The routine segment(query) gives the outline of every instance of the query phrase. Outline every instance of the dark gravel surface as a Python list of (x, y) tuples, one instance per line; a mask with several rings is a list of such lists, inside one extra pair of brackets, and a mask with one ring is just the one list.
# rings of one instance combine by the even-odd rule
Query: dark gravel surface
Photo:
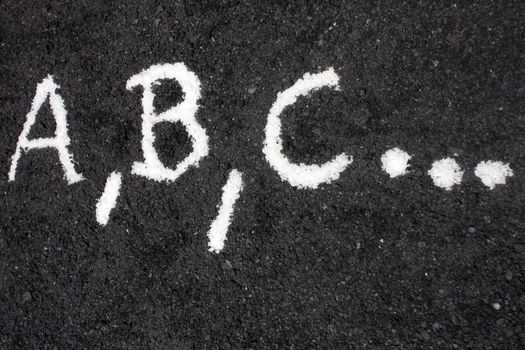
[[(143, 1), (0, 1), (0, 349), (22, 349), (521, 349), (525, 349), (525, 3), (521, 1), (314, 1)], [(126, 91), (127, 79), (153, 64), (184, 62), (202, 82), (202, 96), (196, 117), (209, 136), (210, 154), (173, 183), (161, 183), (130, 174), (132, 162), (141, 160), (141, 90)], [(345, 151), (355, 160), (337, 181), (314, 190), (299, 190), (282, 181), (266, 161), (262, 152), (267, 114), (278, 93), (309, 72), (319, 72), (332, 66), (340, 76), (341, 92), (326, 88), (304, 97), (282, 114), (284, 149), (290, 160), (320, 164)], [(10, 162), (38, 83), (52, 73), (68, 112), (69, 133), (76, 169), (87, 179), (68, 186), (55, 150), (31, 150), (19, 160), (16, 182), (7, 182)], [(244, 172), (245, 186), (237, 205), (224, 250), (219, 254), (207, 252), (207, 231), (216, 214), (223, 186), (232, 167)], [(160, 160), (172, 168), (193, 148), (183, 126), (164, 122), (155, 127)], [(95, 220), (95, 206), (110, 172), (117, 170), (123, 173), (123, 188), (107, 227), (100, 226)], [(427, 173), (433, 161), (453, 155), (465, 171), (462, 184), (448, 191), (435, 187)], [(491, 159), (508, 162), (516, 175), (491, 191), (472, 172), (478, 162)], [(413, 155), (410, 174), (391, 180), (381, 169), (380, 155), (395, 146)], [(184, 97), (176, 83), (157, 86), (156, 109), (166, 109)], [(48, 105), (40, 111), (30, 137), (53, 136), (55, 125)]]

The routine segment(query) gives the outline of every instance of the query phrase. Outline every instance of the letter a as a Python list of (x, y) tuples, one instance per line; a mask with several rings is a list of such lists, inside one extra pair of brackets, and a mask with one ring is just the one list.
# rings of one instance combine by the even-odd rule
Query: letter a
[[(127, 80), (127, 89), (130, 90), (140, 84), (144, 89), (142, 100), (143, 112), (142, 119), (142, 146), (144, 162), (134, 162), (131, 173), (139, 175), (158, 181), (174, 181), (187, 170), (189, 166), (198, 166), (199, 161), (208, 154), (208, 138), (205, 131), (195, 119), (195, 115), (198, 109), (197, 101), (200, 97), (200, 81), (194, 73), (188, 70), (184, 63), (154, 65)], [(155, 124), (164, 121), (175, 122), (180, 121), (186, 129), (192, 141), (193, 151), (173, 169), (169, 169), (162, 164), (154, 147), (155, 136), (152, 129)], [(161, 79), (174, 79), (181, 85), (184, 96), (184, 100), (179, 104), (159, 114), (154, 113), (153, 101), (155, 96), (152, 90), (153, 85), (159, 84)]]
[[(36, 93), (29, 112), (26, 117), (26, 121), (19, 137), (15, 152), (13, 156), (9, 173), (9, 181), (14, 181), (16, 173), (17, 164), (23, 150), (26, 154), (31, 149), (54, 148), (58, 151), (59, 159), (64, 169), (66, 181), (70, 184), (83, 180), (82, 174), (76, 172), (74, 168), (72, 154), (69, 153), (67, 148), (70, 142), (67, 131), (67, 113), (64, 106), (64, 101), (60, 95), (56, 93), (56, 89), (60, 88), (53, 80), (53, 76), (49, 75), (42, 82), (37, 85)], [(34, 124), (36, 120), (36, 115), (46, 100), (49, 95), (51, 109), (56, 123), (55, 137), (47, 138), (40, 138), (29, 140), (28, 136), (31, 128)]]

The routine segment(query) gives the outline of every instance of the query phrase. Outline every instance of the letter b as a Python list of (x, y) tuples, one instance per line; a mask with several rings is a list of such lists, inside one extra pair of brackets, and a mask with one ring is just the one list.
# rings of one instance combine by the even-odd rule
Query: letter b
[[(132, 169), (132, 174), (141, 175), (157, 181), (174, 181), (187, 170), (189, 166), (198, 166), (199, 160), (209, 153), (208, 140), (204, 127), (203, 129), (195, 118), (198, 107), (197, 101), (200, 97), (200, 81), (194, 73), (188, 70), (184, 63), (154, 65), (127, 80), (127, 89), (130, 90), (139, 85), (144, 88), (142, 100), (143, 111), (142, 118), (142, 148), (145, 162), (134, 162)], [(191, 139), (193, 148), (192, 152), (173, 169), (165, 167), (159, 159), (154, 146), (155, 136), (152, 129), (155, 124), (164, 121), (175, 122), (179, 121), (183, 124)], [(158, 81), (163, 79), (175, 79), (181, 85), (184, 96), (184, 100), (180, 103), (159, 114), (155, 113), (153, 103), (155, 95), (152, 89), (154, 84), (158, 84)]]

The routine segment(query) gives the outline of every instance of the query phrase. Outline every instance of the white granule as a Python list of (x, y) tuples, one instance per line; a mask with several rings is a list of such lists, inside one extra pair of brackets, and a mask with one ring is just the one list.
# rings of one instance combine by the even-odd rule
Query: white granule
[(387, 151), (383, 154), (381, 158), (382, 164), (382, 168), (385, 172), (389, 174), (390, 178), (393, 178), (398, 176), (407, 174), (408, 161), (412, 158), (410, 155), (404, 151), (396, 147)]
[(431, 169), (428, 172), (428, 174), (432, 179), (435, 185), (446, 190), (450, 191), (453, 185), (461, 183), (462, 177), (464, 172), (453, 158), (446, 158), (434, 162)]
[(506, 184), (506, 177), (510, 177), (513, 176), (513, 172), (508, 163), (506, 164), (500, 161), (489, 161), (481, 161), (476, 167), (474, 172), (477, 177), (481, 179), (482, 183), (486, 186), (490, 188), (490, 190), (494, 189), (497, 184)]

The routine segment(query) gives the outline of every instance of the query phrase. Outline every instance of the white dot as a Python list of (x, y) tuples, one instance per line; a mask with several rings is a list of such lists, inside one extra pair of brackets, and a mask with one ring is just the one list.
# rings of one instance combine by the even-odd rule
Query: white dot
[(446, 190), (451, 190), (453, 185), (460, 184), (464, 172), (453, 158), (446, 158), (434, 162), (431, 169), (428, 172), (433, 181), (435, 185)]
[(383, 154), (381, 158), (382, 164), (382, 169), (392, 178), (402, 175), (405, 175), (407, 172), (408, 162), (411, 157), (408, 153), (396, 147), (387, 151)]
[(501, 305), (499, 303), (496, 303), (492, 304), (492, 305), (495, 310), (499, 310), (501, 307)]
[(475, 169), (475, 175), (480, 178), (483, 184), (493, 190), (497, 184), (502, 184), (502, 185), (506, 183), (506, 177), (510, 177), (513, 176), (513, 172), (510, 168), (508, 163), (506, 164), (500, 161), (487, 161), (483, 161), (478, 164)]

